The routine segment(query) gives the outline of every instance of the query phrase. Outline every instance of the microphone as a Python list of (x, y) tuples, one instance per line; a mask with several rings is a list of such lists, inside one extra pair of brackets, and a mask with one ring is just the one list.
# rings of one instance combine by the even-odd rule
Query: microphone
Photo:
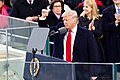
[(51, 31), (49, 36), (52, 36), (59, 33), (62, 34), (63, 34), (68, 31), (67, 30), (65, 27), (62, 27), (57, 30), (59, 31), (54, 32), (56, 31)]

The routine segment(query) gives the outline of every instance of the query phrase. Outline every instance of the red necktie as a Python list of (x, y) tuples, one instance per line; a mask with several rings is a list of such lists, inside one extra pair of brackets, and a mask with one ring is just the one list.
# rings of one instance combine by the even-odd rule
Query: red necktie
[(71, 32), (73, 31), (69, 30), (66, 43), (66, 61), (71, 62)]

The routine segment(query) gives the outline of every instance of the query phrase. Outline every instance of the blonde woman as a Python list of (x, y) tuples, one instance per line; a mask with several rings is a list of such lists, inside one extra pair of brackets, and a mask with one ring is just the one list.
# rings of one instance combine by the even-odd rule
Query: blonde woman
[[(81, 27), (84, 27), (92, 32), (94, 37), (94, 42), (96, 46), (96, 50), (99, 52), (97, 52), (99, 60), (101, 60), (98, 62), (104, 62), (104, 56), (103, 49), (101, 44), (100, 39), (103, 34), (102, 27), (102, 19), (99, 13), (99, 11), (96, 3), (95, 0), (85, 0), (84, 2), (83, 11), (80, 15), (79, 19), (79, 23)], [(103, 71), (100, 69), (98, 70), (98, 75), (100, 72), (99, 71)], [(93, 79), (92, 80), (94, 80), (94, 78), (95, 78), (97, 77), (92, 77)]]
[[(85, 27), (90, 30), (95, 30), (95, 28), (94, 24), (95, 20), (101, 20), (99, 19), (100, 17), (99, 12), (97, 11), (99, 11), (97, 6), (94, 0), (85, 0), (84, 2), (83, 11), (80, 15), (80, 22), (81, 26)], [(86, 24), (86, 22), (87, 22), (87, 23)]]
[[(83, 12), (80, 14), (79, 21), (80, 26), (84, 27), (91, 31), (92, 32), (96, 42), (97, 42), (97, 46), (99, 50), (98, 54), (99, 52), (100, 54), (103, 53), (103, 49), (100, 47), (102, 47), (100, 41), (99, 40), (102, 36), (103, 35), (102, 26), (102, 18), (99, 13), (98, 11), (99, 11), (95, 2), (95, 0), (86, 0), (84, 1)], [(100, 62), (104, 61), (103, 60), (102, 58)]]
[(84, 2), (83, 11), (80, 15), (79, 19), (80, 25), (81, 26), (86, 28), (91, 31), (92, 31), (93, 34), (96, 39), (99, 40), (99, 37), (100, 39), (103, 34), (102, 27), (102, 19), (98, 11), (99, 11), (97, 6), (95, 0), (85, 0)]
[(97, 47), (100, 60), (100, 62), (104, 62), (104, 58), (102, 44), (101, 46), (100, 38), (101, 38), (103, 34), (102, 27), (102, 19), (98, 11), (99, 11), (97, 6), (95, 0), (85, 0), (84, 3), (83, 11), (80, 15), (79, 20), (80, 26), (84, 27), (92, 32), (95, 39), (95, 43)]

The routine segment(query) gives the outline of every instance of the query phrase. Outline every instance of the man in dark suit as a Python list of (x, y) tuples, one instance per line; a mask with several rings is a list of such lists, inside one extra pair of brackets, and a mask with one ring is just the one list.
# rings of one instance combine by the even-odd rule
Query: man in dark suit
[[(93, 36), (91, 32), (83, 28), (78, 25), (78, 21), (77, 12), (73, 10), (68, 11), (64, 12), (62, 16), (63, 16), (63, 19), (65, 27), (68, 29), (68, 32), (64, 34), (57, 34), (59, 37), (56, 38), (56, 42), (54, 44), (54, 49), (53, 56), (58, 58), (63, 59), (66, 61), (71, 62), (71, 61), (74, 62), (97, 62), (99, 61), (97, 56), (99, 55), (97, 53), (96, 55), (96, 50), (97, 50), (95, 46)], [(76, 74), (77, 80), (89, 80), (91, 75), (93, 74), (89, 74), (90, 72), (89, 66), (84, 65), (80, 66), (82, 65), (76, 65)], [(68, 36), (71, 35), (71, 42), (69, 41), (68, 43)], [(70, 44), (72, 45), (69, 45)]]
[[(103, 44), (106, 63), (116, 63), (120, 62), (120, 11), (118, 11), (120, 8), (120, 0), (113, 0), (114, 4), (108, 7), (104, 10), (103, 11), (103, 29), (105, 33), (104, 38)], [(110, 71), (109, 69), (107, 72), (108, 75), (112, 76), (112, 70)], [(117, 66), (118, 71), (120, 71), (120, 67)]]
[(37, 16), (41, 14), (41, 10), (47, 8), (47, 7), (49, 4), (48, 0), (16, 0), (13, 5), (13, 9), (11, 15), (10, 16), (19, 18), (33, 21), (38, 18), (34, 17), (35, 16)]
[(120, 10), (120, 0), (113, 0), (114, 4), (115, 5), (112, 5), (107, 8), (103, 11), (103, 29), (105, 33), (105, 40), (104, 44), (105, 50), (105, 54), (106, 62), (113, 63), (115, 63), (120, 62), (120, 12), (117, 10)]

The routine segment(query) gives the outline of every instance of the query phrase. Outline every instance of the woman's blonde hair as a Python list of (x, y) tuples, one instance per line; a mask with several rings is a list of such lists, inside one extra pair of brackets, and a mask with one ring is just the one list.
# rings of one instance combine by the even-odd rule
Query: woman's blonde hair
[[(98, 19), (99, 15), (99, 10), (95, 1), (96, 0), (85, 0), (84, 3), (85, 4), (86, 4), (92, 8), (91, 15), (92, 15), (91, 18), (94, 19)], [(82, 13), (79, 15), (84, 17), (85, 15), (85, 13)]]

